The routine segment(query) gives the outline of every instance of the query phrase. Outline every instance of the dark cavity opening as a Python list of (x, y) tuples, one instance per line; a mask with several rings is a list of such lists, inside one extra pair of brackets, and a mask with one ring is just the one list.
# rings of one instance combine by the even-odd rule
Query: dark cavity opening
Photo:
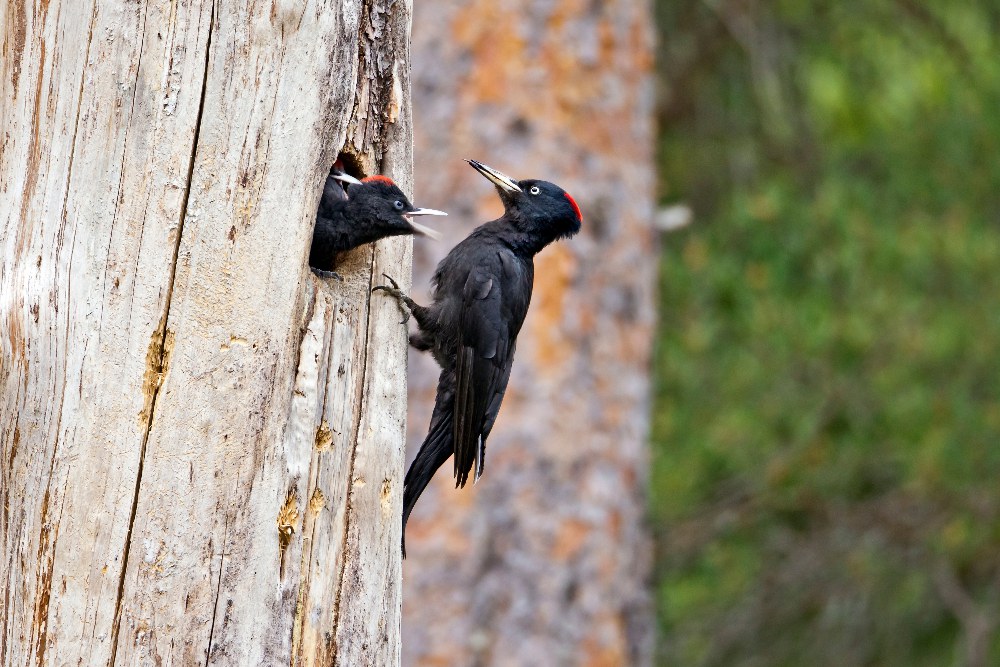
[[(357, 157), (349, 152), (340, 152), (327, 174), (324, 174), (320, 185), (321, 191), (316, 214), (317, 219), (321, 217), (328, 218), (331, 214), (330, 207), (335, 201), (345, 199), (347, 195), (342, 183), (329, 177), (335, 173), (339, 172), (353, 177), (360, 180), (366, 176)], [(338, 255), (343, 255), (347, 257), (346, 253), (332, 253), (323, 248), (322, 242), (318, 245), (314, 230), (314, 238), (311, 244), (308, 262), (314, 273), (325, 278), (340, 277), (335, 268), (340, 263)]]
[(358, 179), (364, 179), (365, 175), (356, 156), (350, 153), (344, 152), (340, 152), (331, 168), (331, 173), (334, 171), (340, 171)]

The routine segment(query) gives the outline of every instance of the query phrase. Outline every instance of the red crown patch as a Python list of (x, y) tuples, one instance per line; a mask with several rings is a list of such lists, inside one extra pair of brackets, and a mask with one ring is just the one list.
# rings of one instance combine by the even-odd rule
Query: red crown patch
[(569, 202), (573, 208), (576, 214), (579, 221), (582, 222), (582, 213), (578, 205), (574, 199), (569, 194), (564, 192), (564, 196)]

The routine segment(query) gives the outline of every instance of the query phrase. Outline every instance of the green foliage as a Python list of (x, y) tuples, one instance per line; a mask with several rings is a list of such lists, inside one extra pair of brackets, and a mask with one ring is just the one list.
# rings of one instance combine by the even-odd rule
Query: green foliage
[[(1000, 6), (971, 2), (670, 2), (657, 3), (661, 33), (660, 163), (663, 201), (684, 200), (696, 210), (693, 227), (664, 237), (649, 510), (658, 541), (657, 578), (663, 665), (895, 665), (1000, 664), (1000, 150)], [(995, 624), (985, 636), (975, 628), (983, 618)]]

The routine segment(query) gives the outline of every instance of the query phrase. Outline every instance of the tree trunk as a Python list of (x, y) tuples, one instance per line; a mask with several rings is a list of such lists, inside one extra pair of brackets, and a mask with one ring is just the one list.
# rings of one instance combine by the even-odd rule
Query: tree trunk
[[(454, 242), (502, 211), (492, 187), (456, 157), (477, 158), (517, 178), (547, 178), (566, 188), (583, 207), (583, 231), (574, 239), (554, 244), (537, 256), (534, 301), (519, 337), (511, 384), (487, 448), (485, 474), (476, 486), (455, 491), (448, 462), (417, 505), (408, 525), (404, 586), (404, 663), (410, 665), (642, 665), (650, 663), (652, 615), (646, 590), (650, 554), (643, 523), (654, 277), (658, 250), (652, 234), (654, 173), (653, 163), (651, 10), (647, 2), (616, 0), (605, 2), (552, 1), (426, 0), (416, 6), (414, 21), (414, 96), (420, 112), (415, 127), (418, 190), (428, 202), (448, 202), (451, 236), (445, 244), (417, 246), (414, 297), (424, 300), (432, 267)], [(426, 433), (438, 370), (425, 355), (411, 355), (411, 457)]]
[(399, 663), (401, 469), (405, 414), (405, 336), (394, 301), (368, 295), (383, 270), (402, 280), (409, 275), (410, 241), (396, 238), (350, 252), (339, 268), (343, 283), (314, 278), (305, 263), (322, 181), (341, 148), (362, 173), (385, 172), (409, 189), (412, 159), (409, 102), (409, 3), (380, 0), (44, 1), (32, 5), (14, 0), (0, 8), (3, 29), (0, 191), (0, 502), (1, 506), (0, 665), (263, 664), (382, 665)]

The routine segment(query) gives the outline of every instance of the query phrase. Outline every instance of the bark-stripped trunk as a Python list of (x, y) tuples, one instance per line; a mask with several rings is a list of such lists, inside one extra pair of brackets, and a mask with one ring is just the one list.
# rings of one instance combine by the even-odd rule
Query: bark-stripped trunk
[[(583, 207), (583, 231), (571, 241), (555, 243), (537, 256), (534, 301), (519, 339), (510, 388), (487, 447), (485, 474), (476, 486), (454, 491), (449, 460), (419, 502), (409, 522), (404, 584), (404, 663), (410, 665), (641, 665), (650, 663), (651, 616), (645, 585), (649, 562), (643, 514), (656, 244), (652, 238), (653, 166), (651, 13), (647, 2), (612, 0), (605, 2), (517, 0), (425, 0), (416, 6), (414, 21), (414, 95), (420, 114), (415, 127), (417, 189), (430, 201), (448, 201), (450, 242), (416, 247), (415, 298), (424, 299), (432, 266), (455, 240), (502, 211), (492, 187), (457, 158), (477, 158), (518, 178), (545, 177), (566, 188)], [(438, 371), (425, 355), (413, 355), (411, 370), (411, 457), (426, 431)]]
[(393, 300), (369, 297), (369, 287), (384, 270), (401, 279), (409, 275), (410, 241), (396, 238), (352, 252), (340, 269), (344, 283), (319, 281), (307, 270), (306, 257), (322, 181), (342, 146), (364, 172), (388, 172), (408, 190), (411, 178), (408, 39), (411, 3), (388, 0), (269, 0), (194, 2), (179, 0), (17, 0), (0, 7), (2, 39), (0, 206), (0, 565), (0, 665), (398, 664), (399, 656), (401, 458), (405, 420), (405, 338)]

